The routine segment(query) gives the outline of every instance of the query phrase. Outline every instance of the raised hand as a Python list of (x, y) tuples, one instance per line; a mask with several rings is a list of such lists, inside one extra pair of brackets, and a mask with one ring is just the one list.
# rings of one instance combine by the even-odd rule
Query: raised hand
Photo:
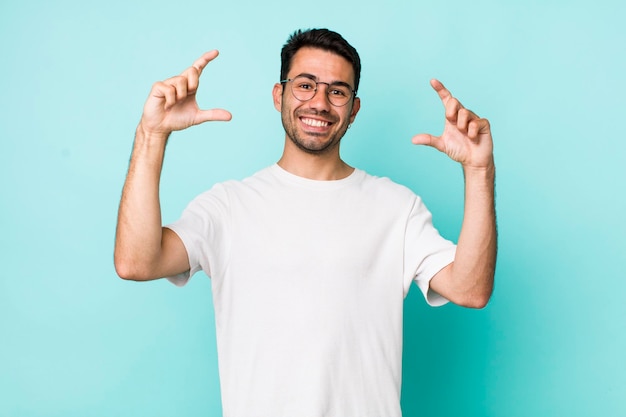
[(445, 108), (445, 123), (443, 132), (440, 137), (425, 133), (414, 136), (412, 140), (413, 144), (430, 146), (446, 154), (452, 159), (462, 164), (464, 168), (487, 168), (493, 166), (493, 145), (489, 121), (487, 119), (481, 118), (471, 111), (465, 108), (440, 81), (432, 79), (430, 84), (438, 94)]
[(200, 110), (196, 100), (196, 93), (198, 88), (200, 75), (209, 62), (218, 57), (218, 50), (213, 50), (204, 54), (189, 67), (179, 75), (154, 84), (144, 107), (140, 124), (140, 128), (147, 134), (169, 135), (172, 131), (185, 129), (191, 126), (210, 121), (229, 121), (232, 117), (231, 113), (223, 109)]

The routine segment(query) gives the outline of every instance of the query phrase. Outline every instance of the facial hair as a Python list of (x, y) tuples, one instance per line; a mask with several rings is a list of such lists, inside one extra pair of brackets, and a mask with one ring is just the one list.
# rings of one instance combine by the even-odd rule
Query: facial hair
[(332, 121), (334, 127), (339, 120), (328, 113), (311, 110), (304, 112), (296, 112), (292, 117), (290, 112), (283, 111), (281, 117), (283, 126), (287, 136), (299, 149), (307, 153), (315, 155), (321, 155), (329, 152), (339, 145), (348, 128), (348, 123), (344, 122), (338, 129), (332, 133), (326, 142), (321, 143), (311, 140), (307, 140), (303, 135), (314, 136), (326, 136), (326, 134), (307, 133), (305, 134), (299, 131), (297, 127), (297, 123), (300, 117), (305, 116), (322, 116), (324, 119)]

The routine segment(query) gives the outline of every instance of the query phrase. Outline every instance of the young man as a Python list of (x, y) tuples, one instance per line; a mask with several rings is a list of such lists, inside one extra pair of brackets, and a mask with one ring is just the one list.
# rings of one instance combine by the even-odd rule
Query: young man
[(273, 87), (274, 106), (281, 114), (286, 135), (283, 155), (277, 163), (244, 180), (220, 183), (191, 202), (177, 223), (162, 228), (158, 190), (165, 145), (171, 132), (209, 121), (228, 121), (232, 115), (223, 109), (199, 110), (195, 99), (200, 73), (218, 52), (207, 52), (183, 73), (153, 86), (136, 133), (134, 148), (120, 206), (115, 253), (115, 266), (122, 279), (147, 280), (165, 277), (181, 285), (199, 269), (212, 278), (224, 417), (273, 416), (400, 417), (403, 300), (414, 280), (432, 306), (450, 302), (481, 309), (491, 296), (496, 253), (496, 233), (494, 203), (494, 166), (489, 123), (463, 107), (438, 80), (430, 82), (445, 106), (445, 128), (440, 138), (423, 133), (414, 137), (412, 143), (433, 146), (461, 164), (465, 175), (465, 209), (462, 230), (456, 246), (441, 237), (432, 225), (430, 214), (417, 195), (387, 179), (374, 177), (348, 165), (339, 157), (340, 140), (357, 116), (361, 104), (357, 94), (361, 64), (356, 50), (339, 35), (326, 29), (294, 32), (282, 51), (281, 81)]

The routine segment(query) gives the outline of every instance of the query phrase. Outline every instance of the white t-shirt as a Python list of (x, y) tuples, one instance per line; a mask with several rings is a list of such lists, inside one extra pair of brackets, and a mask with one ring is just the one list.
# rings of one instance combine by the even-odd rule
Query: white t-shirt
[(192, 201), (177, 222), (168, 226), (180, 236), (188, 252), (191, 271), (169, 280), (182, 286), (192, 274), (202, 269), (211, 278), (215, 312), (223, 413), (225, 417), (400, 417), (403, 301), (414, 280), (431, 305), (441, 305), (447, 301), (429, 289), (429, 279), (454, 259), (455, 245), (441, 237), (432, 225), (431, 216), (419, 197), (407, 188), (357, 169), (347, 178), (335, 181), (318, 181), (301, 178), (273, 165), (242, 181), (230, 181), (218, 184)]

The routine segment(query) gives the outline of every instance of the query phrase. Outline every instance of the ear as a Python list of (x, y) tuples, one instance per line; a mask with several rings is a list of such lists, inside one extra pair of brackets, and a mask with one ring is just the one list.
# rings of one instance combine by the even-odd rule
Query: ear
[(273, 88), (272, 94), (273, 96), (274, 107), (280, 112), (282, 111), (282, 102), (283, 88), (283, 84), (279, 83), (276, 83)]
[(357, 97), (353, 100), (352, 109), (350, 115), (350, 124), (351, 124), (355, 121), (356, 116), (360, 109), (361, 102), (359, 97)]

